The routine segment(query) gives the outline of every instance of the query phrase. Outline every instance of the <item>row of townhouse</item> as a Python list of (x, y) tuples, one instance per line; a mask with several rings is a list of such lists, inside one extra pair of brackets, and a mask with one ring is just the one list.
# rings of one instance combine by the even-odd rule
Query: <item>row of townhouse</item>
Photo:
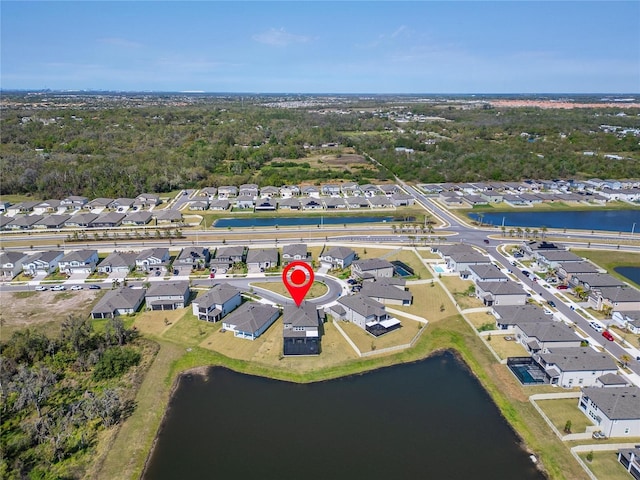
[(238, 187), (229, 185), (216, 187), (207, 187), (200, 190), (197, 196), (199, 200), (205, 198), (210, 201), (219, 200), (226, 200), (240, 197), (269, 198), (282, 197), (280, 198), (303, 197), (338, 196), (352, 197), (357, 196), (373, 197), (380, 195), (390, 196), (396, 194), (401, 193), (401, 189), (395, 184), (384, 184), (378, 185), (368, 184), (360, 185), (354, 182), (346, 182), (338, 184), (325, 184), (320, 186), (310, 185), (305, 186), (291, 185), (284, 185), (280, 187), (270, 186), (260, 187), (256, 184), (243, 184)]
[(439, 194), (443, 192), (452, 192), (471, 195), (484, 193), (502, 195), (510, 195), (526, 193), (555, 192), (561, 193), (582, 192), (597, 192), (605, 190), (630, 190), (640, 188), (640, 180), (621, 180), (611, 179), (603, 180), (596, 178), (584, 181), (570, 180), (527, 180), (520, 182), (487, 182), (465, 183), (443, 183), (421, 184), (417, 186), (427, 194)]

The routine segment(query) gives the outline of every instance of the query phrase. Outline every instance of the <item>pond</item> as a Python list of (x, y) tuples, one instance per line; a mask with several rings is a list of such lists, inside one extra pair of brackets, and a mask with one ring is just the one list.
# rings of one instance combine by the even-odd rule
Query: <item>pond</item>
[(536, 480), (545, 478), (535, 467), (524, 450), (520, 448), (518, 439), (474, 376), (449, 352), (416, 363), (394, 366), (364, 374), (311, 384), (295, 384), (240, 374), (220, 367), (209, 368), (206, 375), (184, 375), (171, 400), (165, 421), (143, 478), (149, 480), (185, 478), (260, 479), (386, 479), (503, 479)]
[[(632, 230), (640, 236), (640, 210), (581, 210), (579, 211), (561, 211), (543, 212), (539, 211), (527, 212), (487, 212), (482, 214), (482, 222), (487, 225), (500, 226), (504, 224), (507, 228), (516, 227), (522, 227), (539, 228), (543, 227), (558, 229), (573, 229), (607, 231), (631, 233)], [(479, 222), (480, 218), (477, 213), (469, 213), (468, 217)]]
[(622, 266), (618, 267), (615, 267), (614, 270), (617, 273), (625, 277), (636, 284), (636, 285), (640, 285), (640, 267), (626, 266)]
[(398, 220), (391, 216), (305, 216), (301, 217), (273, 217), (235, 218), (225, 218), (219, 219), (214, 222), (213, 227), (218, 228), (260, 227), (291, 226), (341, 225), (346, 224), (369, 223), (382, 223), (391, 222)]

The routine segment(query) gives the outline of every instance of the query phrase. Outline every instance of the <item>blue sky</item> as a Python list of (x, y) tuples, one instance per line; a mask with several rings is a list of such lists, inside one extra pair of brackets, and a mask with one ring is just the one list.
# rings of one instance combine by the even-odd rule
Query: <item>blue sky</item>
[(606, 1), (532, 2), (520, 1), (352, 1), (241, 2), (95, 1), (44, 2), (1, 0), (0, 86), (4, 89), (82, 89), (231, 92), (342, 93), (640, 93), (640, 1)]

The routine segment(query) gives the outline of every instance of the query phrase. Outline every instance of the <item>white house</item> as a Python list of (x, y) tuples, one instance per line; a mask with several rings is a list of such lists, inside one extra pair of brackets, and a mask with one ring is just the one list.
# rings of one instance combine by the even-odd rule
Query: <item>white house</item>
[(7, 281), (11, 280), (21, 272), (23, 268), (23, 262), (28, 259), (27, 255), (20, 252), (9, 251), (0, 253), (0, 268), (1, 276), (0, 280)]
[(548, 382), (553, 385), (557, 385), (567, 388), (578, 386), (596, 386), (600, 377), (606, 374), (615, 374), (617, 370), (617, 365), (611, 356), (604, 352), (599, 352), (590, 347), (575, 347), (571, 348), (553, 348), (534, 354), (533, 358), (545, 372)]
[(122, 287), (116, 290), (109, 290), (98, 302), (91, 311), (91, 316), (95, 319), (112, 318), (119, 315), (132, 314), (139, 309), (145, 298), (145, 289), (135, 289), (126, 287)]
[(390, 316), (386, 311), (384, 305), (362, 294), (358, 294), (338, 298), (338, 304), (330, 308), (334, 316), (353, 323), (375, 336), (378, 336), (391, 331), (400, 327), (400, 321)]
[(632, 387), (613, 387), (609, 388), (593, 387), (586, 387), (582, 389), (581, 396), (578, 403), (580, 410), (608, 437), (640, 437), (640, 387), (634, 386)]
[(350, 265), (355, 259), (356, 255), (355, 251), (347, 247), (337, 246), (329, 249), (321, 254), (320, 259), (323, 266), (333, 269), (341, 268), (345, 268)]
[(29, 256), (23, 263), (22, 267), (25, 274), (32, 276), (43, 275), (48, 275), (54, 272), (58, 265), (59, 260), (64, 256), (64, 251), (45, 251), (43, 252), (39, 252)]
[(192, 303), (192, 312), (198, 319), (213, 322), (217, 322), (234, 310), (241, 304), (242, 300), (240, 290), (235, 287), (225, 283), (215, 285), (208, 291), (202, 295), (199, 295)]
[(223, 319), (222, 328), (229, 331), (233, 332), (234, 336), (240, 338), (254, 340), (267, 330), (277, 319), (280, 315), (280, 310), (272, 306), (253, 302), (246, 302), (225, 318)]
[(97, 250), (81, 250), (77, 251), (72, 251), (59, 260), (59, 272), (70, 275), (74, 273), (84, 273), (89, 274), (94, 271), (99, 260)]

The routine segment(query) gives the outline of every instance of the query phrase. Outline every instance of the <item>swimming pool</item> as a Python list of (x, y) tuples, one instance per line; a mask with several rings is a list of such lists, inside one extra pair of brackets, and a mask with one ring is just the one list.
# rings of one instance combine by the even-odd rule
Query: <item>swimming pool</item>
[(440, 265), (434, 265), (433, 268), (436, 273), (444, 273), (446, 272), (445, 267), (444, 267)]

